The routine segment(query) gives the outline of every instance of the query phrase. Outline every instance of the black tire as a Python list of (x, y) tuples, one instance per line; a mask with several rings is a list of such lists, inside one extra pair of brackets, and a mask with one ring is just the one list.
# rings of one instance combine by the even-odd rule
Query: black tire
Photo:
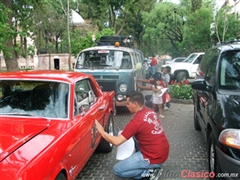
[[(216, 152), (215, 143), (213, 139), (213, 134), (211, 133), (209, 138), (208, 145), (208, 158), (209, 172), (214, 172), (215, 174), (215, 175), (221, 172), (221, 167), (220, 169), (219, 161), (218, 161)], [(218, 179), (219, 180), (224, 178), (216, 177), (209, 177), (209, 179), (214, 179), (214, 180)]]
[(173, 74), (169, 74), (170, 76), (170, 84), (171, 82), (171, 81), (175, 81), (175, 78)]
[(177, 82), (182, 82), (183, 80), (187, 80), (187, 76), (186, 72), (179, 72), (177, 75), (176, 80), (177, 78)]
[(64, 174), (65, 173), (60, 172), (55, 179), (56, 180), (66, 180), (66, 178)]
[(195, 130), (199, 130), (197, 131), (201, 130), (200, 124), (199, 123), (199, 119), (197, 115), (197, 111), (196, 113), (197, 110), (194, 104), (194, 126)]
[[(111, 152), (113, 148), (113, 144), (112, 144), (108, 142), (104, 139), (103, 138), (96, 150), (98, 152), (102, 152), (107, 153)], [(110, 115), (107, 127), (106, 127), (105, 131), (111, 135), (115, 135), (114, 126), (113, 116), (111, 113)]]

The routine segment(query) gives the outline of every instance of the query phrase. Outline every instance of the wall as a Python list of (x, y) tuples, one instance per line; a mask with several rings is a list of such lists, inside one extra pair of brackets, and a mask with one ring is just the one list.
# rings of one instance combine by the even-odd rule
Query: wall
[[(41, 55), (36, 55), (32, 58), (28, 58), (28, 62), (27, 63), (25, 58), (19, 58), (18, 61), (19, 68), (23, 69), (28, 68), (34, 69), (37, 70), (44, 70), (49, 69), (49, 54), (39, 54)], [(50, 56), (51, 62), (51, 70), (55, 69), (54, 68), (54, 59), (59, 59), (59, 69), (62, 70), (69, 70), (68, 63), (68, 54), (51, 54), (51, 58)], [(1, 57), (0, 70), (6, 70), (6, 66), (5, 61), (3, 57)], [(73, 64), (75, 63), (75, 59), (73, 56), (71, 59), (71, 67), (73, 70)]]

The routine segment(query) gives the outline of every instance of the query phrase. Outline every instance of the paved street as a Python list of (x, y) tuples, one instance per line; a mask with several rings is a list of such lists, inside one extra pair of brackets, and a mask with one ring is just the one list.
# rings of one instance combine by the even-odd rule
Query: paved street
[[(202, 134), (194, 129), (193, 122), (193, 104), (183, 104), (171, 103), (171, 108), (163, 112), (165, 118), (161, 120), (162, 123), (170, 143), (170, 155), (168, 159), (165, 163), (163, 167), (163, 173), (161, 179), (171, 180), (172, 179), (191, 179), (197, 179), (192, 177), (185, 177), (189, 174), (200, 173), (206, 172), (208, 170), (207, 165), (207, 154), (206, 147), (203, 141)], [(106, 154), (98, 153), (94, 153), (92, 157), (78, 177), (77, 180), (119, 180), (122, 179), (117, 177), (113, 174), (112, 167), (117, 161), (115, 157), (116, 155), (116, 147), (114, 147), (113, 152)], [(125, 125), (131, 118), (132, 114), (125, 112), (119, 112), (115, 119), (115, 131), (117, 132), (122, 129)]]

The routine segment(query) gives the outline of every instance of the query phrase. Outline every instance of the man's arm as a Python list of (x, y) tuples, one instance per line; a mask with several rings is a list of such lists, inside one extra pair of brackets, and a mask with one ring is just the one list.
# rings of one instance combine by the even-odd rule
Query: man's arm
[(149, 83), (151, 82), (147, 79), (141, 79), (137, 78), (136, 81), (139, 82)]
[(113, 136), (109, 134), (106, 132), (105, 131), (101, 124), (96, 120), (95, 119), (95, 123), (97, 128), (99, 132), (105, 140), (112, 144), (116, 146), (118, 146), (125, 142), (127, 139), (123, 136), (121, 134), (118, 136)]
[(144, 86), (137, 84), (137, 87), (144, 90), (152, 90), (152, 87), (150, 86)]

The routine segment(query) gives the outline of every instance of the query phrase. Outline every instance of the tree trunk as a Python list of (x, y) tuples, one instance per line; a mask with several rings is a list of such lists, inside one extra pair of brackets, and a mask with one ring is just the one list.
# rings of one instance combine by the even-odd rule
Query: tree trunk
[[(15, 37), (9, 37), (6, 42), (7, 47), (9, 47), (9, 49), (5, 50), (3, 50), (4, 57), (6, 65), (7, 70), (10, 71), (17, 70), (19, 69), (17, 60), (16, 55), (16, 53), (14, 51), (13, 38)], [(12, 1), (10, 0), (2, 0), (3, 5), (4, 5), (10, 9), (12, 10)], [(12, 14), (10, 11), (8, 14), (8, 19), (7, 23), (9, 24), (9, 27), (12, 27), (13, 23), (12, 22)]]

